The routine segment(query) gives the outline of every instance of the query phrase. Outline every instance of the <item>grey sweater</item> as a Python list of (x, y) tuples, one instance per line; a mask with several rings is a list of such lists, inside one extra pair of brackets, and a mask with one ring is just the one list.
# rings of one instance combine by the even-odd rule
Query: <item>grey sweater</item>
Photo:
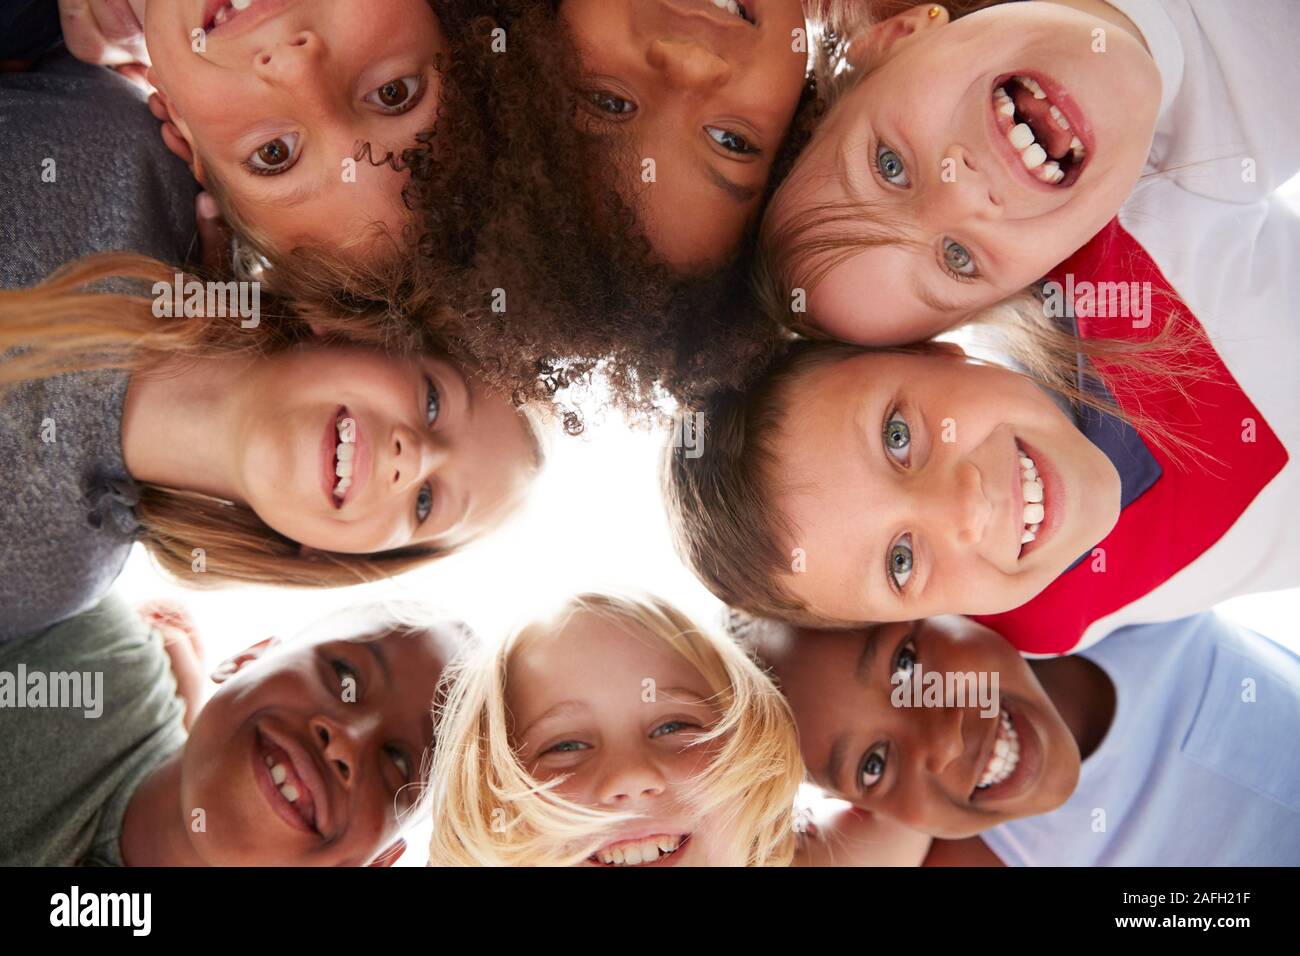
[[(157, 123), (134, 88), (108, 70), (83, 64), (60, 52), (40, 61), (34, 73), (0, 74), (0, 286), (30, 286), (73, 258), (99, 251), (138, 251), (177, 265), (185, 261), (194, 238), (193, 200), (197, 189), (187, 168), (162, 143)], [(121, 372), (100, 372), (25, 384), (0, 395), (0, 641), (31, 633), (92, 607), (103, 597), (127, 558), (136, 525), (130, 509), (135, 493), (121, 456), (121, 415), (128, 377)]]

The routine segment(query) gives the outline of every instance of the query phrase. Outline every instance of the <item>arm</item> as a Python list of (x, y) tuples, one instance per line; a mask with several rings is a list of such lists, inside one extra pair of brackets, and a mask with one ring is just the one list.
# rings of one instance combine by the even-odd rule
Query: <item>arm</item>
[(932, 841), (931, 837), (852, 806), (842, 801), (827, 799), (804, 811), (804, 821), (794, 862), (794, 866), (920, 866)]
[(177, 695), (185, 704), (184, 726), (188, 731), (204, 701), (204, 675), (202, 643), (192, 619), (179, 605), (161, 601), (147, 603), (139, 608), (139, 613), (149, 627), (158, 632), (170, 662), (177, 687)]

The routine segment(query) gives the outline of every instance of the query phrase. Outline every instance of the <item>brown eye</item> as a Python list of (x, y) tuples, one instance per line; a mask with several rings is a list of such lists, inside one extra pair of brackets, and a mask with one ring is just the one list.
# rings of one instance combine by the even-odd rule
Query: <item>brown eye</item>
[(409, 111), (421, 100), (423, 91), (423, 78), (419, 75), (412, 75), (391, 80), (369, 93), (364, 99), (386, 114), (398, 114)]
[(394, 108), (403, 104), (409, 95), (409, 90), (406, 83), (399, 79), (384, 85), (378, 91), (380, 101), (386, 106)]
[(269, 141), (255, 150), (244, 164), (251, 172), (264, 175), (272, 175), (282, 173), (292, 166), (297, 159), (298, 134), (289, 134)]

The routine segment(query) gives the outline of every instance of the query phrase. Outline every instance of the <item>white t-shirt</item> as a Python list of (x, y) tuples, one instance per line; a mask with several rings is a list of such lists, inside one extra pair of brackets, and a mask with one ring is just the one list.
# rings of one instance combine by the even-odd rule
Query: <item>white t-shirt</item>
[(1253, 202), (1270, 194), (1300, 170), (1300, 5), (1295, 0), (1106, 0), (1139, 28), (1162, 77), (1163, 91), (1154, 140), (1146, 171), (1171, 179), (1188, 191), (1208, 198), (1232, 202)]
[(1210, 612), (1175, 622), (1125, 629), (1082, 653), (1105, 671), (1117, 690), (1114, 721), (1098, 749), (1083, 762), (1076, 792), (1057, 811), (996, 826), (981, 836), (987, 846), (1007, 865), (1147, 866), (1300, 865), (1300, 751), (1295, 742), (1300, 723), (1300, 659), (1289, 650)]

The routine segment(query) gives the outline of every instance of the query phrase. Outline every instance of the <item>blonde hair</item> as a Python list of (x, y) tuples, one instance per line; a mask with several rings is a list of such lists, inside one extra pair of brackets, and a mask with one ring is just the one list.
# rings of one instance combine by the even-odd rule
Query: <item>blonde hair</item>
[[(197, 361), (238, 354), (269, 355), (314, 337), (305, 320), (279, 302), (263, 303), (256, 333), (226, 319), (159, 320), (147, 290), (160, 283), (170, 287), (182, 271), (150, 258), (126, 253), (108, 253), (77, 260), (30, 289), (0, 290), (0, 387), (72, 373), (106, 369), (147, 372), (175, 359)], [(142, 483), (134, 512), (143, 532), (142, 543), (163, 571), (185, 586), (203, 588), (236, 582), (312, 588), (348, 586), (393, 576), (446, 555), (454, 549), (423, 546), (366, 555), (350, 555), (316, 551), (305, 553), (299, 544), (271, 529), (248, 507), (195, 492)], [(523, 413), (539, 468), (544, 454), (540, 420), (535, 414)], [(333, 345), (348, 343), (343, 323), (336, 323), (324, 341)], [(204, 574), (194, 573), (195, 550), (204, 554)]]
[(698, 813), (722, 813), (735, 840), (735, 864), (751, 866), (788, 866), (794, 855), (794, 801), (803, 773), (793, 721), (785, 700), (772, 683), (734, 642), (701, 628), (676, 609), (656, 598), (593, 593), (569, 599), (556, 618), (528, 625), (446, 677), (451, 690), (437, 716), (437, 748), (432, 771), (433, 827), (429, 853), (430, 866), (532, 865), (575, 865), (586, 859), (608, 839), (609, 830), (635, 816), (585, 807), (554, 792), (563, 779), (541, 782), (530, 775), (511, 744), (506, 695), (512, 658), (533, 638), (559, 630), (576, 613), (594, 614), (614, 626), (634, 626), (662, 642), (691, 664), (709, 684), (723, 716), (700, 742), (719, 741), (721, 748), (691, 788), (689, 798)]

